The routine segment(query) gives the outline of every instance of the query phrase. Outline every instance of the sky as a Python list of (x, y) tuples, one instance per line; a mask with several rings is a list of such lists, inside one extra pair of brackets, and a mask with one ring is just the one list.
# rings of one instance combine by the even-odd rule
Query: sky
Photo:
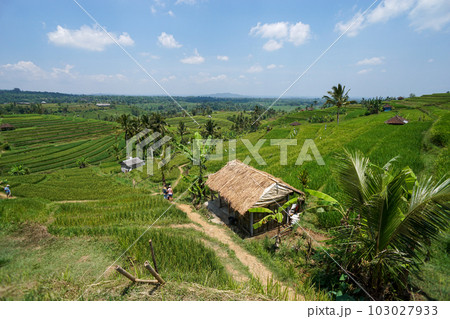
[(318, 0), (314, 1), (290, 0), (257, 1), (252, 0), (60, 0), (0, 0), (0, 88), (85, 94), (164, 95), (203, 95), (228, 92), (250, 96), (285, 97), (321, 97), (334, 85), (340, 83), (351, 89), (350, 96), (359, 97), (422, 95), (450, 91), (450, 0)]

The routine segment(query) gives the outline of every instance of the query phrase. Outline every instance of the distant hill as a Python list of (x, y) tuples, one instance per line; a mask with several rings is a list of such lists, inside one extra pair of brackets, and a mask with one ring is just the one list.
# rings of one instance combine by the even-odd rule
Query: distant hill
[(203, 95), (208, 97), (223, 98), (245, 98), (250, 96), (248, 96), (238, 94), (230, 93), (213, 93), (215, 94)]

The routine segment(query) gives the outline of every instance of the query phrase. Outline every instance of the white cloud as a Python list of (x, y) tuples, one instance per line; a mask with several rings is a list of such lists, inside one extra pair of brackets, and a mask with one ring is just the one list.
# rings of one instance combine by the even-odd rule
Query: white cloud
[(384, 63), (384, 57), (373, 57), (371, 58), (366, 58), (357, 62), (356, 65), (360, 66), (361, 65), (378, 65)]
[(196, 75), (190, 76), (191, 79), (197, 83), (202, 83), (219, 81), (223, 81), (227, 79), (227, 77), (225, 74), (221, 74), (216, 76), (212, 76), (208, 73), (202, 72), (200, 72)]
[(240, 75), (239, 78), (241, 79), (245, 79), (246, 78), (245, 75)]
[(368, 13), (364, 18), (360, 11), (350, 20), (346, 22), (339, 21), (335, 27), (335, 31), (344, 32), (351, 26), (346, 35), (350, 37), (356, 36), (361, 30), (372, 24), (380, 23), (384, 23), (403, 14), (407, 15), (410, 20), (410, 25), (417, 31), (429, 30), (438, 31), (450, 23), (450, 1), (446, 0), (384, 0)]
[(289, 41), (293, 43), (296, 47), (306, 42), (311, 36), (310, 26), (307, 24), (303, 24), (302, 22), (298, 22), (297, 24), (291, 26), (289, 32)]
[(20, 61), (14, 64), (6, 64), (0, 66), (0, 70), (1, 74), (4, 74), (8, 76), (18, 76), (28, 80), (36, 80), (48, 78), (48, 74), (43, 70), (32, 62), (30, 61)]
[(165, 33), (167, 32), (162, 32), (158, 39), (159, 44), (166, 48), (179, 48), (183, 46), (174, 39), (173, 35), (169, 34)]
[(311, 37), (311, 33), (310, 26), (301, 22), (297, 22), (296, 24), (291, 24), (288, 22), (281, 22), (261, 24), (259, 21), (257, 25), (251, 28), (249, 34), (253, 36), (258, 36), (262, 38), (268, 38), (269, 40), (264, 44), (263, 48), (268, 51), (273, 51), (278, 50), (282, 48), (285, 41), (293, 43), (296, 46), (303, 44)]
[(169, 16), (174, 17), (175, 17), (175, 13), (174, 15), (173, 11), (169, 10), (167, 13)]
[(87, 78), (91, 80), (93, 80), (97, 82), (105, 82), (111, 80), (125, 80), (126, 78), (125, 76), (119, 73), (117, 74), (110, 75), (104, 74), (100, 74), (88, 75)]
[(273, 39), (270, 39), (269, 41), (264, 44), (263, 48), (267, 51), (274, 51), (279, 49), (282, 48), (283, 44), (283, 42), (281, 41), (277, 41)]
[(429, 29), (435, 31), (439, 31), (450, 22), (450, 1), (446, 0), (418, 0), (416, 7), (409, 13), (409, 17), (411, 20), (411, 26), (415, 28), (416, 31), (421, 31)]
[(161, 78), (161, 82), (166, 83), (170, 81), (172, 81), (176, 79), (176, 76), (172, 75), (167, 77), (166, 77), (162, 79)]
[(148, 52), (140, 52), (139, 54), (144, 57), (146, 57), (150, 59), (157, 60), (155, 59), (160, 59), (160, 57), (156, 55), (154, 55)]
[(263, 38), (275, 38), (279, 39), (286, 38), (288, 35), (289, 23), (285, 22), (280, 22), (268, 24), (267, 23), (262, 25), (259, 21), (256, 26), (251, 28), (250, 33), (250, 35), (260, 36)]
[(227, 79), (227, 76), (224, 74), (220, 74), (220, 75), (213, 77), (211, 77), (211, 80), (214, 81), (223, 80)]
[(268, 64), (266, 68), (269, 69), (273, 69), (277, 67), (275, 64), (270, 64), (269, 66)]
[(434, 61), (434, 60), (435, 59), (431, 58), (426, 62), (431, 63), (435, 62)]
[(218, 55), (217, 58), (217, 60), (224, 61), (228, 61), (229, 59), (229, 57), (227, 56), (222, 56)]
[(359, 71), (358, 70), (357, 74), (361, 74), (360, 75), (368, 73), (372, 71), (372, 69), (363, 69)]
[(194, 55), (180, 60), (180, 62), (184, 63), (185, 64), (200, 64), (204, 62), (205, 61), (204, 57), (200, 56), (196, 48), (194, 51)]
[(385, 22), (404, 13), (412, 8), (416, 0), (385, 0), (372, 10), (367, 16), (367, 22), (372, 23)]
[(116, 42), (124, 46), (129, 46), (134, 44), (133, 39), (125, 31), (119, 36), (117, 36), (113, 33), (106, 34), (103, 30), (98, 27), (91, 27), (84, 25), (77, 30), (73, 30), (67, 29), (58, 25), (56, 31), (47, 33), (49, 41), (56, 45), (79, 48), (94, 51), (103, 51), (107, 46), (115, 43)]
[(75, 67), (72, 65), (67, 64), (63, 69), (61, 68), (52, 68), (53, 71), (52, 74), (53, 77), (57, 77), (61, 75), (68, 76), (73, 78), (75, 77), (71, 72), (71, 70)]
[(352, 37), (356, 36), (365, 26), (363, 23), (364, 22), (364, 18), (360, 12), (358, 12), (350, 21), (346, 22), (338, 22), (335, 26), (335, 31), (339, 32), (341, 34), (345, 32), (347, 36)]
[(156, 14), (157, 11), (153, 5), (150, 7), (151, 11), (152, 14)]
[(259, 65), (255, 65), (251, 67), (246, 71), (249, 73), (258, 73), (263, 71), (263, 68)]

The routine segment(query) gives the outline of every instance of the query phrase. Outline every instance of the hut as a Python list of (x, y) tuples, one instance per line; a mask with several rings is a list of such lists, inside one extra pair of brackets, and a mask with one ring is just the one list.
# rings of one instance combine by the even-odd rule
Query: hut
[(403, 125), (408, 123), (409, 122), (405, 119), (397, 115), (395, 115), (395, 116), (391, 118), (384, 122), (387, 124), (394, 125)]
[(298, 126), (302, 124), (297, 121), (290, 123), (291, 126)]
[(0, 131), (4, 131), (13, 130), (16, 128), (12, 125), (7, 123), (4, 123), (0, 125)]
[[(296, 195), (298, 195), (299, 204), (303, 204), (305, 197), (304, 193), (279, 179), (265, 172), (256, 169), (243, 163), (238, 160), (234, 160), (229, 162), (221, 169), (215, 173), (208, 176), (206, 184), (210, 189), (213, 197), (217, 194), (220, 208), (225, 204), (228, 208), (228, 218), (232, 218), (240, 229), (244, 231), (247, 235), (252, 236), (259, 234), (277, 227), (278, 225), (276, 221), (270, 221), (257, 229), (253, 229), (253, 224), (259, 221), (267, 215), (267, 213), (251, 212), (252, 208), (264, 207), (276, 212), (280, 211), (281, 206)], [(284, 213), (283, 223), (289, 223), (289, 217)]]
[(120, 161), (121, 167), (121, 171), (125, 173), (137, 168), (141, 167), (141, 166), (145, 165), (145, 161), (137, 157), (134, 158), (130, 157), (130, 158), (121, 162)]
[(392, 111), (392, 106), (388, 104), (385, 104), (383, 107), (383, 111), (385, 112), (390, 111)]

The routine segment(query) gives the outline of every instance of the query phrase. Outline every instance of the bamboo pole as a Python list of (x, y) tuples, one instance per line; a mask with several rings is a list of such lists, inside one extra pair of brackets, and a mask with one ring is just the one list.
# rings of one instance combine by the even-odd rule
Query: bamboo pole
[(156, 260), (153, 247), (151, 238), (149, 241), (149, 243), (151, 251), (152, 257), (154, 268), (157, 273), (159, 273), (157, 266)]
[(148, 269), (151, 274), (155, 277), (160, 284), (165, 284), (165, 282), (160, 276), (151, 266), (147, 260), (144, 264), (144, 267)]
[(117, 272), (118, 272), (122, 275), (129, 279), (130, 281), (135, 282), (136, 282), (136, 278), (125, 270), (119, 266), (115, 266), (117, 267), (115, 268)]
[(127, 278), (131, 281), (135, 283), (144, 283), (156, 285), (160, 283), (159, 282), (158, 280), (148, 280), (140, 279), (136, 278), (125, 270), (119, 266), (116, 266), (116, 271)]

